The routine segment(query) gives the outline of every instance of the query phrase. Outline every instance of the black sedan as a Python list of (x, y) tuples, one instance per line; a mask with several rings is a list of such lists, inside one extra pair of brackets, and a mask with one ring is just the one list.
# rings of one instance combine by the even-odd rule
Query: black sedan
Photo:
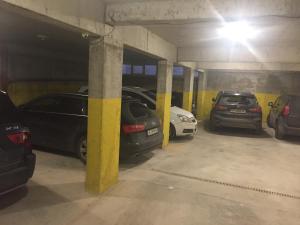
[(216, 129), (218, 127), (230, 127), (245, 128), (254, 129), (259, 134), (262, 130), (262, 110), (255, 96), (248, 92), (221, 91), (213, 101), (213, 107), (211, 111), (210, 120), (210, 126), (212, 130)]
[[(29, 127), (32, 133), (32, 144), (74, 153), (84, 162), (86, 161), (87, 145), (87, 134), (88, 96), (84, 94), (54, 94), (40, 97), (20, 107), (24, 123)], [(120, 157), (126, 157), (129, 155), (139, 153), (142, 151), (150, 149), (161, 144), (163, 137), (159, 119), (152, 111), (136, 100), (123, 96), (122, 101), (121, 126), (121, 138), (120, 147), (121, 145)]]
[(35, 165), (35, 156), (32, 152), (30, 138), (30, 134), (28, 130), (20, 124), (20, 121), (18, 115), (17, 110), (9, 98), (5, 93), (0, 91), (0, 195), (18, 188), (22, 186), (27, 183), (28, 179), (32, 177), (34, 171)]

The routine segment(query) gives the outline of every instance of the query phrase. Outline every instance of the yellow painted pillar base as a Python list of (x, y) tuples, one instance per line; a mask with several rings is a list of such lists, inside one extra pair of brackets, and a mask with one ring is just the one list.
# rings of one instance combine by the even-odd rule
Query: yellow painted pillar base
[(171, 94), (167, 93), (157, 93), (157, 97), (156, 110), (158, 114), (161, 119), (163, 132), (164, 136), (162, 146), (163, 148), (167, 146), (169, 143), (170, 122), (170, 118), (171, 98)]
[(192, 106), (193, 96), (193, 92), (185, 92), (187, 91), (183, 92), (183, 109), (188, 110), (186, 111), (192, 112)]
[(205, 117), (205, 91), (198, 91), (197, 96), (197, 112), (196, 114), (197, 120), (203, 120)]
[(89, 98), (88, 111), (88, 144), (87, 165), (86, 188), (88, 192), (97, 194), (106, 191), (109, 187), (117, 182), (118, 178), (119, 155), (120, 129), (121, 105), (121, 98), (111, 99)]

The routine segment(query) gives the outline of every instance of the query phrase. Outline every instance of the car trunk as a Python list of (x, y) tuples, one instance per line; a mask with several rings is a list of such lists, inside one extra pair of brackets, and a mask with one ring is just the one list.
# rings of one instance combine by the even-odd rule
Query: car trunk
[(230, 95), (226, 96), (223, 96), (219, 101), (216, 107), (218, 114), (220, 114), (223, 116), (230, 118), (252, 118), (257, 116), (260, 112), (260, 107), (259, 107), (255, 98), (250, 96), (235, 96)]
[(140, 137), (147, 138), (152, 136), (158, 133), (159, 132), (160, 122), (157, 118), (153, 112), (145, 107), (139, 103), (133, 102), (132, 102), (128, 104), (128, 111), (126, 116), (125, 123), (130, 124), (142, 125), (144, 126), (144, 130), (134, 133), (134, 135), (139, 135)]
[(4, 172), (16, 168), (21, 165), (24, 161), (25, 152), (25, 148), (22, 146), (13, 143), (8, 137), (8, 135), (13, 134), (14, 134), (20, 131), (20, 128), (18, 124), (11, 124), (9, 125), (4, 125), (0, 126), (0, 172)]
[(21, 126), (20, 128), (17, 112), (17, 110), (13, 104), (7, 96), (1, 93), (0, 98), (0, 172), (6, 171), (14, 168), (18, 167), (18, 165), (24, 161), (24, 156), (25, 152), (24, 147), (13, 143), (7, 136), (13, 134), (20, 132)]
[(300, 128), (300, 96), (293, 96), (290, 101), (289, 104), (290, 109), (290, 113), (287, 119), (288, 126)]

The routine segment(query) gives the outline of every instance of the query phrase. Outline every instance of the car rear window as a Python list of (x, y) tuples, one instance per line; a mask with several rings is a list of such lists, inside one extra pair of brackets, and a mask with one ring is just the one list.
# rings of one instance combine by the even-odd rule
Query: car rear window
[(146, 107), (143, 105), (139, 103), (130, 103), (129, 106), (130, 111), (133, 116), (133, 117), (137, 118), (148, 117), (150, 116), (150, 110)]
[(254, 96), (250, 96), (232, 95), (228, 95), (226, 96), (221, 96), (220, 101), (219, 99), (219, 104), (224, 105), (231, 105), (235, 104), (248, 105), (255, 105), (257, 104), (257, 100)]
[(17, 120), (17, 110), (16, 108), (11, 101), (7, 95), (1, 94), (0, 95), (0, 122), (1, 124), (11, 122), (16, 122)]

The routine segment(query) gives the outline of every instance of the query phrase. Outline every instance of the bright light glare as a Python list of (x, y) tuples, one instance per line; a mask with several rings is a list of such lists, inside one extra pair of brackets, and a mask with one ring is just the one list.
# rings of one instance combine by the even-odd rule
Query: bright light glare
[(233, 41), (238, 42), (246, 42), (247, 40), (255, 38), (258, 34), (258, 31), (249, 25), (247, 22), (243, 21), (240, 21), (236, 22), (231, 22), (225, 23), (225, 25), (217, 30), (219, 36), (223, 38), (226, 38)]

